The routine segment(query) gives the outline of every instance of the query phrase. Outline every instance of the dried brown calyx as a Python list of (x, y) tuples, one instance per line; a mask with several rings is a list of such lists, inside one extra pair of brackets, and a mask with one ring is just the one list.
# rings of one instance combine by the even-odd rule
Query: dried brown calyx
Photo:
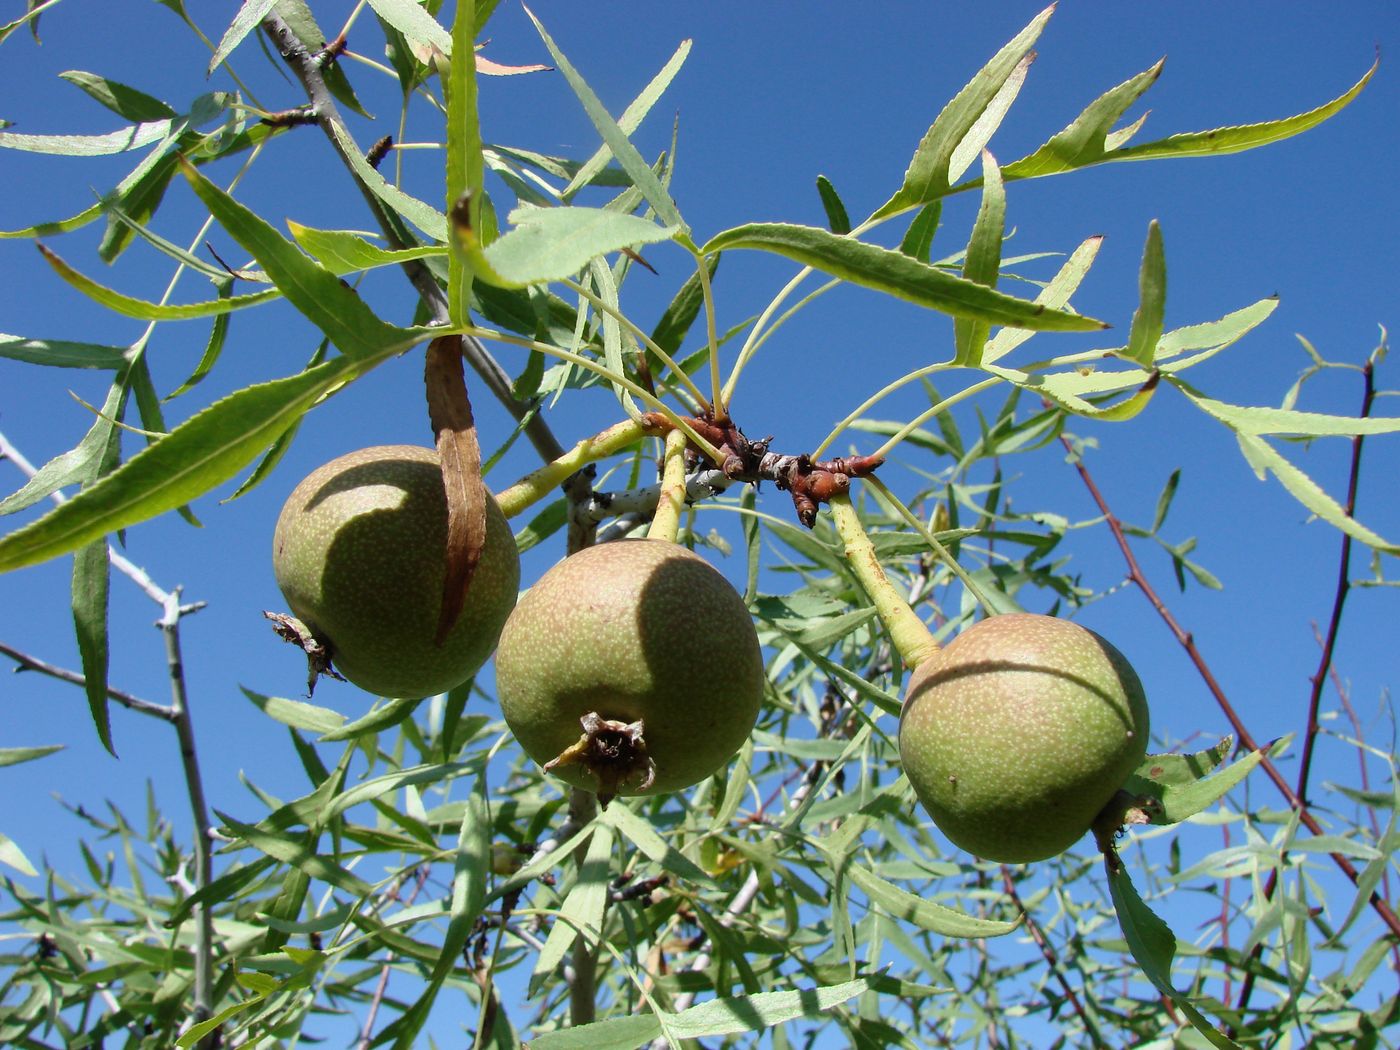
[[(731, 419), (719, 422), (707, 415), (685, 419), (693, 429), (720, 452), (723, 458), (716, 465), (730, 480), (754, 483), (769, 479), (791, 495), (799, 521), (808, 528), (813, 527), (819, 506), (834, 497), (848, 493), (851, 479), (872, 474), (883, 462), (883, 457), (857, 456), (815, 461), (805, 454), (783, 454), (770, 451), (771, 436), (757, 441), (750, 441)], [(642, 418), (649, 431), (662, 432), (671, 428), (671, 422), (659, 413), (646, 413)]]
[(285, 641), (301, 648), (307, 657), (308, 667), (308, 697), (314, 694), (315, 685), (322, 675), (341, 681), (346, 679), (332, 667), (332, 654), (329, 648), (318, 639), (302, 621), (293, 616), (264, 610), (264, 617), (272, 622), (275, 633)]
[(635, 783), (637, 792), (644, 792), (655, 780), (655, 765), (647, 753), (642, 719), (629, 723), (604, 718), (596, 712), (589, 712), (579, 720), (583, 730), (581, 738), (543, 766), (546, 772), (562, 766), (580, 765), (598, 780), (598, 802), (605, 807), (617, 794), (621, 787)]

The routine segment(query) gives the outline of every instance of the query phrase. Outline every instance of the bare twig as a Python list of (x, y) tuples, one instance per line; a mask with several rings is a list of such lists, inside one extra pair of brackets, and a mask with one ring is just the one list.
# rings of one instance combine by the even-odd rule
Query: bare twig
[[(1219, 684), (1196, 644), (1193, 635), (1182, 627), (1144, 573), (1128, 542), (1120, 521), (1113, 513), (1081, 458), (1077, 456), (1071, 443), (1062, 435), (1060, 441), (1073, 460), (1076, 471), (1104, 518), (1127, 565), (1129, 581), (1138, 587), (1185, 651), (1232, 727), (1239, 745), (1255, 752), (1263, 750), (1248, 729)], [(1264, 753), (1260, 765), (1298, 815), (1300, 820), (1313, 834), (1322, 835), (1324, 830), (1293, 786), (1288, 783), (1269, 755)], [(1370, 905), (1394, 935), (1400, 938), (1400, 918), (1383, 898), (1373, 891), (1369, 898)], [(1355, 886), (1361, 876), (1348, 857), (1336, 852), (1329, 854), (1337, 866)]]
[[(412, 247), (401, 222), (356, 173), (345, 144), (354, 142), (323, 77), (324, 57), (308, 49), (279, 15), (272, 13), (261, 24), (306, 91), (316, 121), (360, 191), (392, 250)], [(523, 422), (526, 435), (546, 463), (558, 458), (564, 451), (541, 415), (532, 411), (535, 403), (515, 398), (510, 377), (479, 340), (465, 335), (461, 340), (464, 357), (514, 419)], [(448, 322), (447, 296), (421, 259), (404, 262), (401, 267), (422, 298), (435, 322)], [(355, 146), (355, 160), (365, 153)]]
[[(34, 671), (82, 687), (86, 686), (86, 678), (80, 673), (53, 665), (0, 642), (0, 653), (14, 660), (18, 666), (15, 671)], [(109, 686), (107, 693), (108, 697), (127, 709), (173, 723), (177, 717), (174, 709), (144, 700)]]
[[(357, 1050), (368, 1050), (372, 1044), (374, 1027), (378, 1013), (386, 993), (389, 979), (396, 954), (390, 950), (386, 955), (382, 964), (376, 985), (361, 1030), (360, 1038), (357, 1043)], [(414, 887), (405, 905), (411, 906), (424, 886), (432, 869), (426, 865), (417, 869)], [(384, 898), (384, 904), (399, 900), (399, 891), (408, 876), (407, 872), (394, 882), (389, 892)]]

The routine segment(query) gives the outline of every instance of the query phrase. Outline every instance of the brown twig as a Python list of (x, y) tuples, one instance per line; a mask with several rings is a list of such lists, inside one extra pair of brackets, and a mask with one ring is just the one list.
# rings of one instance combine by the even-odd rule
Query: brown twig
[[(1350, 566), (1352, 537), (1344, 532), (1340, 539), (1337, 577), (1332, 606), (1317, 668), (1311, 677), (1304, 736), (1294, 795), (1304, 807), (1320, 723), (1320, 711), (1322, 695), (1331, 670), (1345, 602), (1351, 589)], [(1358, 434), (1352, 438), (1345, 512), (1347, 518), (1355, 518), (1364, 437)], [(1374, 363), (1369, 359), (1363, 367), (1363, 397), (1359, 418), (1368, 418), (1375, 400)], [(1246, 1009), (1256, 984), (1255, 969), (1247, 966), (1236, 1008), (1242, 1016)], [(1264, 899), (1269, 901), (1277, 889), (1280, 867), (1274, 867), (1263, 889)], [(1261, 956), (1264, 944), (1260, 940), (1251, 952), (1251, 961)], [(1372, 901), (1384, 901), (1373, 892)], [(1391, 927), (1400, 936), (1400, 929)]]
[(1008, 865), (1003, 864), (1000, 868), (1005, 891), (1024, 918), (1027, 931), (1040, 951), (1043, 958), (1056, 978), (1064, 995), (1083, 1025), (1094, 1046), (1107, 1049), (1108, 1044), (1104, 1042), (1094, 1023), (1069, 982), (1060, 959), (1054, 947), (1020, 897)]
[[(262, 21), (264, 29), (306, 91), (315, 119), (357, 186), (392, 250), (413, 247), (402, 222), (357, 174), (345, 144), (354, 142), (323, 77), (326, 52), (314, 53), (300, 41), (285, 20), (273, 12)], [(518, 400), (513, 393), (511, 378), (477, 338), (462, 337), (463, 355), (491, 392), (518, 423), (522, 421), (525, 434), (545, 461), (552, 462), (564, 452), (542, 415), (533, 411), (534, 402)], [(422, 260), (410, 260), (400, 264), (436, 323), (448, 322), (447, 296)], [(365, 154), (355, 145), (356, 159)]]
[[(1241, 747), (1256, 751), (1262, 750), (1219, 684), (1196, 644), (1193, 635), (1183, 628), (1152, 585), (1136, 559), (1118, 518), (1114, 515), (1087, 468), (1067, 439), (1061, 435), (1060, 441), (1073, 460), (1076, 471), (1105, 520), (1127, 565), (1129, 581), (1138, 587), (1185, 651), (1230, 724)], [(1322, 835), (1324, 830), (1301, 797), (1284, 777), (1268, 754), (1264, 754), (1260, 766), (1298, 815), (1300, 820), (1313, 834)], [(1394, 935), (1400, 938), (1400, 919), (1387, 902), (1373, 891), (1368, 899), (1371, 906)], [(1337, 866), (1354, 885), (1358, 884), (1359, 872), (1347, 857), (1335, 852), (1329, 854)]]
[[(371, 998), (356, 1046), (358, 1050), (367, 1050), (372, 1044), (372, 1039), (375, 1022), (386, 993), (389, 978), (396, 955), (391, 950), (386, 955), (381, 967), (374, 993)], [(414, 887), (406, 902), (406, 906), (411, 906), (424, 886), (431, 872), (431, 868), (425, 865), (417, 869)], [(406, 873), (395, 881), (384, 898), (384, 903), (390, 903), (398, 900), (400, 891), (408, 873)]]
[[(0, 653), (16, 662), (15, 671), (34, 671), (80, 687), (86, 687), (86, 678), (82, 674), (46, 662), (0, 642)], [(172, 723), (177, 715), (171, 708), (142, 699), (109, 686), (107, 690), (108, 697), (127, 709)]]

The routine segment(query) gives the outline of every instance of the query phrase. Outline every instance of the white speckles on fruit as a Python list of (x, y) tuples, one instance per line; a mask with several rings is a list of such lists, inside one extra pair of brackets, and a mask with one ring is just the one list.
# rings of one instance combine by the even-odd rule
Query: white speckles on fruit
[(519, 561), (510, 527), (493, 500), (487, 503), (487, 540), (460, 617), (441, 646), (433, 644), (442, 596), (447, 514), (437, 454), (420, 446), (381, 446), (354, 451), (319, 468), (298, 484), (281, 511), (274, 534), (274, 568), (277, 581), (291, 609), (331, 651), (334, 666), (349, 680), (378, 695), (413, 698), (448, 690), (474, 674), (490, 655), (519, 589)]
[[(654, 779), (645, 794), (673, 791), (700, 781), (728, 760), (749, 736), (760, 708), (765, 676), (757, 634), (743, 601), (723, 576), (698, 555), (674, 543), (657, 540), (629, 540), (587, 548), (553, 567), (524, 595), (504, 628), (496, 658), (497, 686), (503, 713), (525, 752), (543, 766), (579, 742), (581, 719), (591, 713), (614, 723), (644, 722), (645, 753), (654, 764)], [(582, 761), (556, 766), (552, 772), (573, 785), (597, 791), (600, 781)], [(620, 794), (641, 793), (642, 775), (618, 785)]]
[(1127, 660), (1103, 638), (1067, 620), (1028, 614), (1011, 614), (980, 621), (919, 667), (911, 677), (901, 718), (899, 742), (903, 765), (924, 806), (950, 841), (990, 861), (1020, 862), (1043, 859), (1063, 851), (1087, 831), (1094, 818), (1145, 755), (1149, 717), (1141, 684)]

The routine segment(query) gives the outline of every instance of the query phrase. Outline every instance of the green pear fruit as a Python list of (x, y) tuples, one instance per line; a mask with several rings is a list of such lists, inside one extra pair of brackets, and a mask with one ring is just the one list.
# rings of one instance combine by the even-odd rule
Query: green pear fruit
[(954, 844), (984, 859), (1011, 863), (1041, 860), (1063, 852), (1090, 829), (1092, 822), (1143, 759), (1148, 741), (1149, 715), (1142, 684), (1123, 654), (1096, 633), (1066, 620), (1035, 614), (1006, 614), (980, 621), (917, 667), (909, 683), (900, 720), (899, 747), (904, 770), (933, 821)]
[(609, 797), (670, 792), (698, 782), (726, 763), (748, 738), (757, 719), (764, 690), (765, 670), (756, 630), (742, 598), (719, 572), (694, 552), (668, 541), (637, 538), (586, 548), (554, 566), (522, 597), (503, 630), (495, 664), (501, 712), (527, 755), (570, 784)]
[(295, 488), (281, 511), (275, 528), (273, 562), (276, 580), (293, 613), (329, 651), (335, 668), (354, 684), (384, 697), (419, 698), (448, 690), (472, 676), (490, 656), (519, 590), (519, 560), (511, 529), (494, 500), (486, 493), (487, 538), (459, 618), (439, 646), (435, 641), (442, 599), (447, 525), (447, 505), (436, 451), (418, 446), (379, 446), (352, 452), (316, 469)]

